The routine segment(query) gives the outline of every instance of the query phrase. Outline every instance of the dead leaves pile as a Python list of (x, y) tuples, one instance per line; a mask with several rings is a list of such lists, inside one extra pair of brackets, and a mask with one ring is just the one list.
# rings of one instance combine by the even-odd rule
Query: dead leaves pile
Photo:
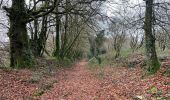
[[(39, 83), (29, 83), (28, 81), (33, 73), (33, 72), (29, 70), (9, 71), (4, 71), (0, 70), (0, 99), (9, 100), (17, 99), (24, 100), (29, 98), (33, 99), (50, 100), (105, 100), (103, 99), (112, 100), (132, 100), (135, 96), (142, 98), (143, 100), (147, 99), (156, 100), (155, 98), (164, 98), (170, 96), (170, 78), (164, 75), (163, 72), (169, 67), (161, 67), (161, 70), (157, 74), (149, 76), (143, 77), (142, 71), (141, 67), (130, 68), (124, 67), (106, 67), (101, 70), (103, 71), (97, 71), (99, 70), (93, 71), (89, 70), (87, 66), (87, 62), (83, 61), (82, 62), (78, 62), (75, 66), (69, 69), (62, 69), (58, 71), (55, 75), (49, 77), (45, 77), (41, 79)], [(39, 88), (43, 83), (48, 83), (48, 81), (53, 82), (53, 84), (50, 84), (50, 88), (45, 90), (41, 95), (37, 96), (33, 95)], [(101, 75), (103, 78), (96, 77), (96, 75)], [(57, 83), (52, 81), (57, 80)]]

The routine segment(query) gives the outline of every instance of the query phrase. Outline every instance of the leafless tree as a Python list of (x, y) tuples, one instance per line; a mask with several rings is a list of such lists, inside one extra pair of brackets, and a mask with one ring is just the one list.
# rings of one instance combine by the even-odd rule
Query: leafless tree
[(116, 53), (115, 56), (115, 58), (118, 58), (120, 56), (120, 52), (123, 45), (126, 39), (126, 33), (125, 29), (126, 31), (124, 23), (122, 21), (118, 20), (117, 21), (116, 23), (111, 23), (110, 27), (109, 28), (112, 33), (111, 32), (111, 36), (113, 40), (113, 46)]

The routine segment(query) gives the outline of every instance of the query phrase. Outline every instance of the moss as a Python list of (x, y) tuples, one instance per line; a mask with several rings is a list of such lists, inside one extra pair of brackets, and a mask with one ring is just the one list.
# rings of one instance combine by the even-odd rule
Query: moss
[(26, 24), (28, 24), (22, 21), (27, 19), (27, 16), (25, 10), (25, 1), (23, 0), (13, 0), (13, 2), (11, 8), (13, 11), (9, 13), (11, 17), (9, 17), (10, 23), (10, 28), (8, 34), (9, 32), (10, 46), (11, 65), (9, 66), (16, 68), (23, 68), (32, 66), (33, 62), (31, 51), (30, 49), (29, 38), (27, 31)]
[(33, 93), (33, 96), (42, 96), (40, 95), (44, 94), (44, 90), (41, 89), (36, 91)]
[(21, 58), (16, 60), (16, 64), (14, 65), (16, 69), (17, 67), (17, 69), (24, 68), (31, 68), (29, 67), (33, 66), (33, 60), (31, 60), (31, 58), (27, 60), (24, 60)]
[(52, 81), (51, 83), (43, 84), (41, 87), (42, 90), (49, 90), (54, 87), (53, 86), (54, 83)]
[(148, 60), (148, 66), (149, 64), (148, 69), (149, 74), (153, 74), (157, 72), (160, 68), (160, 62), (157, 60), (152, 60), (150, 63)]

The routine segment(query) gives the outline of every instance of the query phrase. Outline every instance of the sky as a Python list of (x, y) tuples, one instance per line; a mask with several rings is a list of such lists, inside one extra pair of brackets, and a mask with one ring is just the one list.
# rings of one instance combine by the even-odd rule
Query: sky
[[(122, 7), (122, 2), (121, 4), (120, 0), (107, 0), (106, 4), (105, 2), (104, 4), (106, 12), (109, 17), (111, 17), (115, 14), (113, 13), (118, 10), (119, 12), (121, 5)], [(143, 3), (145, 1), (141, 0), (121, 0), (124, 1), (129, 1), (129, 5), (127, 6), (134, 6), (140, 3)], [(126, 5), (125, 4), (125, 6), (126, 6)]]

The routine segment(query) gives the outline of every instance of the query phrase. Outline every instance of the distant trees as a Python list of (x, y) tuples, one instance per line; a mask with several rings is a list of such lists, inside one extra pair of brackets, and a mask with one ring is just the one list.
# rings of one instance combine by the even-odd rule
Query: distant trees
[[(87, 2), (85, 1), (81, 1), (77, 0), (70, 2), (70, 0), (66, 0), (66, 1), (61, 2), (53, 12), (55, 15), (55, 21), (53, 21), (53, 23), (55, 22), (56, 37), (55, 41), (56, 47), (55, 45), (54, 56), (62, 59), (65, 57), (72, 56), (74, 55), (70, 55), (71, 51), (77, 43), (82, 34), (86, 34), (88, 32), (87, 27), (93, 23), (92, 21), (93, 17), (99, 14), (101, 2), (96, 2), (101, 0), (99, 0), (95, 1), (91, 0)], [(64, 7), (63, 11), (62, 10), (61, 6), (59, 6), (59, 5), (63, 5)], [(62, 14), (63, 13), (57, 14), (57, 12), (65, 12)], [(91, 4), (94, 4), (92, 7)]]
[(105, 31), (103, 30), (101, 31), (100, 32), (95, 35), (97, 36), (92, 37), (94, 36), (90, 37), (89, 36), (90, 49), (90, 53), (91, 57), (95, 57), (98, 61), (100, 65), (101, 63), (101, 58), (98, 56), (104, 53), (106, 52), (102, 49), (105, 39)]
[(115, 52), (115, 58), (121, 57), (120, 56), (120, 52), (124, 43), (125, 43), (126, 39), (126, 35), (127, 35), (125, 30), (126, 30), (125, 24), (122, 20), (119, 20), (115, 21), (115, 23), (111, 23), (109, 27), (110, 32), (111, 31), (110, 35), (113, 41), (113, 48)]
[(164, 51), (168, 46), (169, 44), (169, 37), (166, 33), (162, 32), (157, 32), (156, 36), (156, 40), (157, 38), (159, 48)]
[[(135, 34), (136, 33), (131, 33), (130, 36), (130, 48), (131, 48), (133, 53), (140, 48), (141, 48), (144, 42), (144, 38), (143, 34), (142, 36), (137, 33)], [(136, 32), (136, 31), (135, 30), (135, 32)]]
[(97, 34), (95, 39), (96, 49), (96, 56), (100, 54), (101, 54), (102, 49), (101, 49), (105, 40), (105, 30), (100, 31), (98, 34)]
[(114, 43), (114, 49), (116, 53), (115, 56), (115, 58), (118, 58), (120, 56), (120, 52), (123, 45), (125, 41), (125, 35), (123, 31), (122, 33), (118, 34), (116, 34), (112, 37), (114, 40), (113, 39)]

